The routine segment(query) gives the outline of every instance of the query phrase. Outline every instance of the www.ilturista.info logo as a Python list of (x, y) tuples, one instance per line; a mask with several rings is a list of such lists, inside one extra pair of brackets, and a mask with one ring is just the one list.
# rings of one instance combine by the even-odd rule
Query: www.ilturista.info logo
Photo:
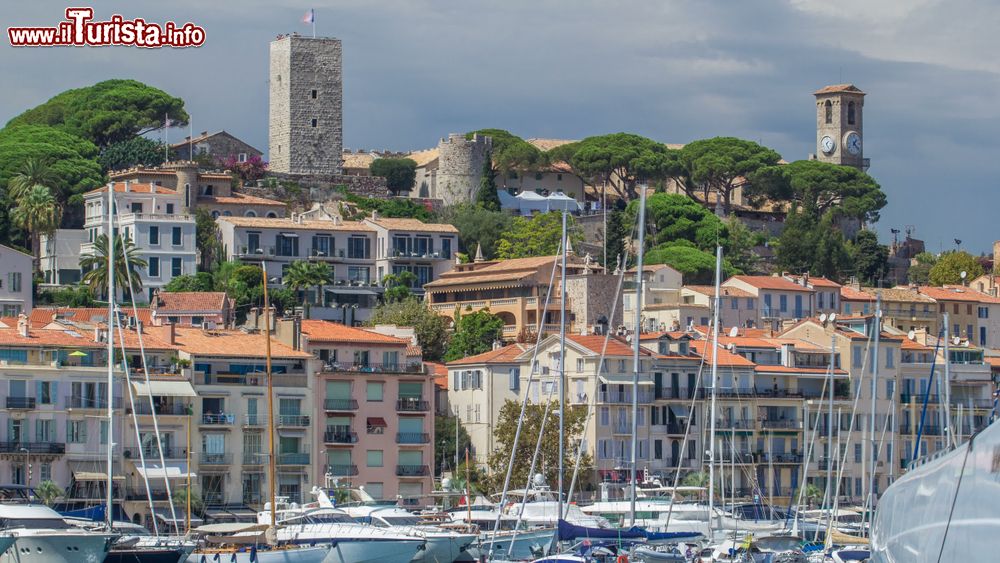
[(116, 14), (106, 21), (93, 21), (93, 9), (88, 7), (70, 7), (65, 10), (65, 20), (52, 27), (8, 27), (9, 44), (16, 47), (37, 46), (134, 46), (146, 48), (172, 47), (177, 48), (201, 46), (205, 41), (205, 32), (203, 28), (190, 22), (180, 25), (168, 20), (165, 24), (149, 23), (142, 19), (126, 20), (120, 15)]

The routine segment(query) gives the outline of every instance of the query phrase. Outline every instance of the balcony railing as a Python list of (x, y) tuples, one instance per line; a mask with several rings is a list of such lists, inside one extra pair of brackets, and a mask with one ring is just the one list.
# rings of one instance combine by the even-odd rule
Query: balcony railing
[(762, 421), (762, 427), (768, 429), (774, 429), (797, 430), (802, 428), (802, 425), (801, 421), (790, 419), (781, 419), (775, 420), (767, 419)]
[[(142, 448), (134, 447), (123, 449), (123, 454), (125, 458), (136, 460), (140, 460), (140, 450), (146, 460), (158, 460), (160, 455), (158, 447), (144, 447)], [(186, 457), (186, 452), (183, 448), (167, 447), (163, 447), (163, 455), (165, 459), (181, 459)]]
[[(598, 397), (599, 402), (614, 404), (631, 404), (632, 400), (632, 396), (631, 392), (601, 391)], [(645, 404), (653, 401), (654, 397), (652, 391), (639, 391), (637, 399), (640, 404)]]
[(430, 475), (429, 467), (426, 465), (396, 465), (396, 475), (402, 477), (420, 477)]
[(31, 454), (61, 454), (65, 453), (65, 444), (54, 442), (27, 442), (5, 441), (0, 443), (0, 453), (24, 453), (20, 450), (27, 450)]
[(217, 453), (199, 452), (199, 463), (202, 465), (228, 465), (232, 463), (232, 453)]
[(800, 399), (804, 396), (801, 391), (785, 389), (764, 388), (755, 390), (755, 392), (758, 398), (765, 398), (782, 399), (786, 398), (791, 399)]
[[(656, 423), (652, 425), (661, 429), (665, 429), (667, 434), (685, 434), (686, 424), (683, 424), (676, 422), (672, 423)], [(691, 427), (694, 428), (694, 425)]]
[(760, 461), (764, 463), (768, 462), (778, 464), (798, 464), (803, 462), (804, 458), (803, 454), (791, 453), (784, 453), (776, 454), (760, 453)]
[(613, 434), (632, 434), (632, 426), (630, 421), (626, 422), (617, 422), (613, 424)]
[(235, 415), (223, 413), (217, 414), (203, 414), (201, 418), (201, 425), (224, 425), (233, 424), (235, 421)]
[[(106, 409), (108, 405), (107, 398), (89, 398), (77, 396), (66, 396), (66, 408), (89, 409)], [(112, 402), (113, 408), (121, 408), (121, 397), (115, 397)], [(147, 407), (148, 409), (148, 400)]]
[(324, 400), (324, 409), (327, 411), (352, 411), (358, 409), (358, 401), (351, 399), (331, 399), (329, 398)]
[(423, 365), (419, 363), (373, 363), (337, 362), (328, 362), (324, 367), (324, 371), (331, 372), (349, 372), (372, 373), (424, 373)]
[(262, 259), (265, 257), (273, 257), (275, 253), (273, 246), (260, 246), (256, 247), (244, 246), (240, 246), (236, 257), (247, 259)]
[(396, 441), (399, 444), (428, 444), (430, 441), (430, 435), (427, 433), (402, 432), (397, 434)]
[(268, 454), (260, 452), (244, 452), (242, 462), (243, 465), (263, 465), (268, 463)]
[(248, 414), (244, 416), (243, 425), (249, 427), (262, 427), (267, 425), (267, 414)]
[[(188, 406), (181, 403), (176, 403), (154, 404), (154, 408), (151, 408), (147, 398), (137, 398), (134, 405), (136, 414), (141, 415), (150, 415), (154, 413), (158, 415), (164, 415), (183, 416), (188, 414)], [(94, 408), (96, 407), (76, 407), (79, 408)], [(96, 408), (106, 408), (106, 403), (105, 406)]]
[(744, 398), (753, 397), (756, 391), (752, 388), (718, 388), (716, 391), (717, 398)]
[(716, 421), (716, 429), (753, 430), (756, 425), (756, 421), (752, 419), (721, 419)]
[(934, 404), (940, 403), (940, 396), (936, 394), (931, 394), (928, 398), (927, 394), (921, 393), (901, 393), (900, 398), (900, 403), (907, 404), (915, 403), (920, 404), (924, 403), (926, 397), (927, 403)]
[(34, 409), (36, 405), (36, 399), (33, 397), (6, 397), (6, 409)]
[(692, 399), (696, 393), (699, 398), (703, 398), (706, 396), (705, 389), (701, 388), (675, 387), (661, 387), (655, 391), (655, 399)]
[(358, 475), (358, 469), (356, 465), (350, 464), (335, 464), (331, 465), (327, 465), (325, 473), (333, 477), (350, 476), (354, 476)]
[(356, 432), (351, 431), (349, 427), (339, 428), (329, 428), (324, 433), (324, 442), (328, 444), (352, 444), (357, 443), (358, 437)]
[(406, 412), (427, 412), (430, 408), (429, 402), (418, 398), (402, 398), (397, 401), (396, 406), (397, 411)]
[(309, 465), (310, 461), (310, 454), (307, 452), (288, 452), (286, 453), (279, 453), (277, 459), (277, 465)]
[(278, 415), (278, 426), (297, 427), (308, 427), (310, 424), (310, 417), (307, 415)]
[(328, 248), (324, 249), (316, 248), (309, 248), (309, 257), (312, 258), (324, 260), (339, 260), (345, 258), (346, 254), (345, 249), (340, 249)]
[(125, 500), (130, 501), (146, 501), (150, 496), (153, 501), (166, 501), (170, 499), (166, 491), (167, 490), (152, 489), (148, 492), (148, 496), (145, 488), (137, 487), (127, 487), (124, 492)]
[(905, 434), (916, 434), (919, 429), (923, 435), (928, 435), (933, 436), (942, 435), (942, 427), (935, 425), (929, 425), (925, 424), (921, 430), (918, 424), (911, 425), (907, 424), (900, 424), (900, 433)]

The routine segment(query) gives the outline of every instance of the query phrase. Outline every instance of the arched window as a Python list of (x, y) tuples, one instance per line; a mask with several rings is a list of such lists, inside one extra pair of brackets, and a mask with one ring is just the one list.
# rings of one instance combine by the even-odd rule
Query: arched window
[(272, 211), (271, 211), (267, 213), (266, 217), (269, 218), (276, 218), (278, 217), (276, 213)]
[(211, 212), (213, 219), (218, 218), (220, 214), (219, 211), (215, 210)]
[(245, 212), (245, 216), (248, 217), (255, 217), (257, 216), (254, 210), (248, 210)]
[(223, 212), (224, 217), (225, 216), (232, 216), (232, 215), (231, 211), (227, 210)]
[(848, 103), (847, 118), (848, 124), (852, 125), (855, 124), (855, 102), (852, 101)]
[(830, 124), (832, 123), (832, 102), (829, 100), (827, 100), (824, 105), (825, 105), (825, 123)]

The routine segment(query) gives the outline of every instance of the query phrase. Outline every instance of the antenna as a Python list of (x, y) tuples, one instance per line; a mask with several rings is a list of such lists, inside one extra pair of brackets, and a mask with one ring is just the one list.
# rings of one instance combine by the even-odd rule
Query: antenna
[(822, 313), (819, 317), (820, 322), (825, 324), (828, 318), (826, 313)]
[(729, 336), (734, 338), (738, 336), (739, 332), (739, 330), (737, 326), (732, 326), (729, 332)]
[(733, 343), (729, 343), (726, 347), (727, 350), (731, 351), (735, 350), (735, 344)]
[(953, 337), (952, 341), (955, 346), (958, 346), (961, 342), (961, 338), (958, 336), (954, 336), (956, 337)]
[(915, 336), (916, 336), (915, 330), (913, 330), (911, 329), (907, 334), (908, 339), (913, 340), (915, 340)]

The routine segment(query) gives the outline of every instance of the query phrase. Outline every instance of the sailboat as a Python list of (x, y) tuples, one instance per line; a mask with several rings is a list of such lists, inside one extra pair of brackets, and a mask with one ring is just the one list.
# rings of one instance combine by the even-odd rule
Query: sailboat
[(204, 535), (206, 543), (217, 544), (219, 548), (205, 547), (195, 550), (188, 558), (188, 563), (207, 563), (210, 559), (218, 562), (224, 559), (232, 563), (328, 563), (337, 562), (333, 544), (317, 540), (306, 544), (278, 541), (279, 526), (277, 517), (276, 472), (274, 436), (275, 431), (273, 401), (274, 397), (271, 364), (270, 310), (266, 266), (262, 262), (264, 313), (265, 367), (266, 372), (268, 412), (267, 423), (269, 461), (268, 466), (269, 501), (264, 508), (271, 513), (268, 524), (221, 524), (202, 526), (195, 530)]

